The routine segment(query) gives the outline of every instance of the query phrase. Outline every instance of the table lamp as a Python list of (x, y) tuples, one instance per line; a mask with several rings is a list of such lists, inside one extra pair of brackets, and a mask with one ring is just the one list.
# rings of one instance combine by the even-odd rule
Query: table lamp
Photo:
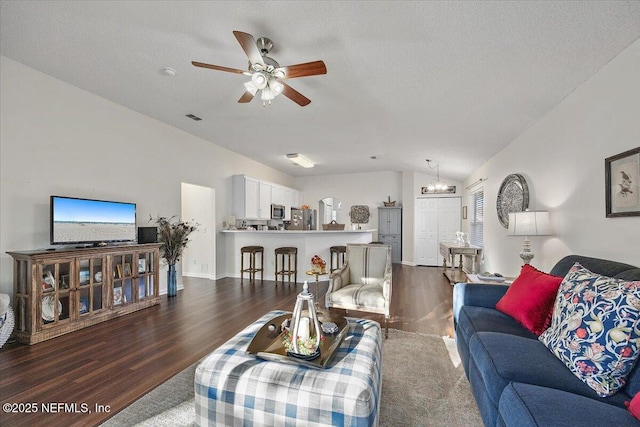
[(529, 264), (534, 257), (534, 255), (531, 251), (529, 236), (534, 236), (551, 235), (551, 230), (548, 211), (530, 211), (526, 210), (521, 212), (513, 212), (509, 213), (509, 218), (508, 235), (513, 236), (525, 236), (523, 245), (523, 249), (520, 256), (525, 264)]

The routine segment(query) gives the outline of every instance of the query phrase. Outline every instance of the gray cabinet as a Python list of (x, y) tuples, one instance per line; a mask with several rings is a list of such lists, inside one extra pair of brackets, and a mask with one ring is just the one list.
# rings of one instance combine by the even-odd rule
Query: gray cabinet
[(402, 261), (402, 208), (398, 207), (380, 207), (378, 210), (378, 241), (391, 245), (392, 255), (392, 262), (396, 263)]

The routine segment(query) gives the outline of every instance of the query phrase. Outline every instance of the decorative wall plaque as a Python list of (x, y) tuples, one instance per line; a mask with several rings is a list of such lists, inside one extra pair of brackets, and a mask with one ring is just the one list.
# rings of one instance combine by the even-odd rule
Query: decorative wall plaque
[(527, 209), (529, 205), (529, 190), (525, 178), (519, 174), (509, 174), (503, 181), (498, 192), (496, 205), (498, 218), (501, 224), (504, 228), (508, 228), (509, 224), (509, 212), (521, 212)]
[(368, 223), (370, 215), (369, 208), (367, 205), (355, 205), (351, 207), (350, 214), (351, 222), (360, 224), (363, 223)]

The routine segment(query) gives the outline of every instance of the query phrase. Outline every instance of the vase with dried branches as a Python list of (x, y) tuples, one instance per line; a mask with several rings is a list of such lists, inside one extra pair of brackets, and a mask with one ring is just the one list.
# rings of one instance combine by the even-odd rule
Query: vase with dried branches
[(154, 221), (158, 228), (158, 240), (161, 245), (160, 250), (161, 254), (169, 268), (167, 278), (167, 296), (172, 297), (177, 295), (177, 282), (175, 266), (177, 262), (179, 262), (184, 250), (187, 246), (191, 234), (198, 229), (199, 224), (192, 222), (188, 222), (178, 219), (174, 216), (168, 218), (163, 216), (158, 216), (155, 218), (150, 217), (150, 221)]

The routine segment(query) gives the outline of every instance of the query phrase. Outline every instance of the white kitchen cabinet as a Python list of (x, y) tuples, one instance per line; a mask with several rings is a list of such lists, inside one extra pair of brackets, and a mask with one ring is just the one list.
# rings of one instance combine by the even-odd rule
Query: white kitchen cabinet
[(237, 219), (259, 219), (260, 201), (260, 182), (259, 180), (242, 175), (234, 175), (232, 178), (232, 184), (233, 188), (232, 193), (232, 210)]
[(267, 220), (271, 218), (271, 208), (272, 186), (269, 182), (259, 181), (259, 198), (258, 202), (259, 206), (258, 213), (258, 219)]
[(232, 212), (237, 219), (264, 220), (269, 220), (271, 213), (271, 204), (285, 205), (285, 219), (290, 221), (290, 207), (300, 207), (302, 197), (302, 193), (297, 190), (254, 178), (244, 175), (234, 175), (232, 178)]
[(285, 188), (278, 185), (272, 185), (271, 192), (271, 203), (274, 204), (281, 205), (285, 205)]

